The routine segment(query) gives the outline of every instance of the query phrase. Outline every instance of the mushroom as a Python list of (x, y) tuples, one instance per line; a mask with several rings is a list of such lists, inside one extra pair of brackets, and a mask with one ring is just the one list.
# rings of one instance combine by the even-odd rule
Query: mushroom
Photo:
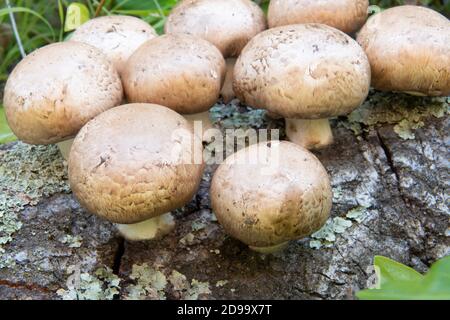
[(450, 21), (440, 14), (428, 8), (417, 6), (399, 6), (386, 10), (371, 17), (358, 35), (357, 40), (365, 51), (370, 61), (372, 72), (372, 84), (374, 88), (385, 91), (391, 91), (404, 92), (415, 95), (436, 96), (450, 96)]
[(235, 98), (235, 94), (233, 90), (233, 77), (234, 69), (236, 62), (237, 58), (230, 58), (226, 59), (226, 74), (224, 84), (221, 90), (220, 94), (223, 100), (223, 102), (227, 104)]
[(77, 42), (66, 42), (48, 45), (35, 51), (22, 60), (14, 69), (10, 75), (6, 84), (4, 94), (4, 104), (6, 116), (10, 127), (16, 136), (21, 140), (30, 144), (48, 144), (57, 143), (63, 155), (67, 159), (72, 139), (85, 123), (104, 111), (120, 104), (123, 98), (123, 92), (120, 78), (116, 70), (101, 51), (89, 45)]
[(70, 185), (75, 196), (88, 211), (117, 224), (118, 231), (127, 239), (136, 240), (156, 239), (171, 231), (174, 226), (174, 220), (169, 211), (182, 207), (192, 199), (200, 184), (204, 167), (202, 156), (202, 143), (193, 132), (191, 125), (180, 115), (165, 107), (152, 104), (128, 104), (111, 109), (99, 115), (82, 128), (74, 141), (68, 164)]
[(234, 72), (233, 88), (239, 99), (249, 106), (266, 109), (270, 112), (286, 118), (286, 133), (290, 140), (309, 149), (321, 148), (332, 143), (333, 138), (328, 118), (346, 114), (358, 107), (367, 97), (370, 84), (370, 65), (364, 52), (357, 42), (341, 31), (322, 24), (304, 24), (284, 26), (264, 31), (251, 40), (238, 59)]
[(271, 253), (283, 249), (289, 241), (299, 239), (309, 235), (320, 229), (325, 223), (329, 216), (332, 204), (332, 193), (329, 178), (325, 169), (318, 159), (311, 153), (302, 147), (286, 141), (270, 141), (252, 145), (239, 151), (226, 159), (224, 163), (219, 166), (213, 177), (210, 191), (212, 208), (218, 220), (228, 234), (246, 244), (253, 250), (263, 253)]
[(124, 88), (129, 102), (154, 103), (166, 106), (184, 115), (192, 121), (202, 121), (204, 132), (212, 126), (209, 116), (209, 109), (217, 102), (225, 75), (225, 61), (219, 50), (209, 42), (200, 38), (185, 34), (178, 35), (166, 35), (150, 40), (140, 47), (129, 59), (123, 76)]
[(235, 59), (240, 53), (251, 38), (267, 28), (267, 23), (264, 13), (260, 7), (250, 0), (183, 0), (172, 11), (168, 17), (165, 27), (165, 34), (177, 34), (182, 33), (189, 34), (200, 37), (214, 44), (222, 53), (227, 60), (227, 75), (222, 94), (223, 100), (227, 103), (234, 98), (234, 94), (232, 90), (232, 75)]
[(71, 38), (72, 41), (79, 41), (93, 46), (99, 49), (106, 54), (109, 59), (114, 65), (121, 75), (124, 70), (126, 62), (131, 55), (145, 42), (157, 36), (155, 30), (147, 23), (137, 18), (129, 16), (119, 16), (107, 16), (95, 18), (85, 23), (75, 30)]
[(359, 30), (363, 25), (367, 19), (369, 2), (368, 0), (323, 0), (319, 1), (303, 0), (271, 0), (268, 11), (268, 19), (269, 27), (272, 28), (293, 24), (316, 23), (325, 24), (340, 30), (346, 33), (351, 34)]

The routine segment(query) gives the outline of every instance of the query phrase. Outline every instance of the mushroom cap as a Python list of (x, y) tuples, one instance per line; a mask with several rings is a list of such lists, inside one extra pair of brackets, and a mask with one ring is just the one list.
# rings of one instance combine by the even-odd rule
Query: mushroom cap
[(200, 37), (214, 44), (222, 53), (226, 57), (238, 56), (241, 51), (251, 38), (267, 28), (266, 18), (261, 8), (253, 2), (249, 0), (184, 0), (175, 7), (169, 16), (165, 25), (165, 33), (170, 34), (186, 33)]
[(386, 10), (371, 17), (358, 35), (357, 40), (364, 49), (369, 59), (372, 70), (372, 84), (374, 88), (381, 90), (417, 93), (432, 96), (445, 96), (450, 95), (450, 21), (442, 15), (428, 8), (417, 6), (399, 6)]
[(217, 48), (207, 41), (190, 35), (165, 35), (146, 42), (131, 56), (127, 64), (126, 69), (122, 76), (127, 97), (130, 102), (149, 103), (161, 104), (183, 114), (192, 114), (207, 111), (216, 103), (225, 77), (226, 69), (225, 60)]
[(355, 32), (361, 28), (367, 19), (369, 2), (368, 0), (319, 0), (271, 0), (268, 12), (268, 22), (270, 28), (293, 24), (314, 23), (319, 23), (328, 25), (349, 34)]
[(101, 50), (115, 66), (119, 73), (123, 72), (127, 60), (143, 43), (157, 36), (155, 30), (147, 23), (135, 17), (127, 16), (105, 16), (90, 20), (79, 27), (72, 35), (71, 40), (85, 43), (93, 46)]
[[(226, 159), (224, 163), (220, 165), (213, 177), (211, 188), (211, 201), (214, 212), (219, 222), (230, 235), (251, 246), (258, 247), (267, 247), (277, 245), (287, 241), (302, 238), (318, 230), (328, 219), (332, 204), (332, 193), (329, 178), (326, 171), (320, 162), (312, 153), (301, 147), (289, 142), (272, 141), (256, 144), (241, 150)], [(248, 159), (259, 159), (252, 161)]]
[(48, 45), (35, 51), (22, 60), (15, 68), (8, 78), (4, 94), (4, 106), (8, 122), (12, 130), (19, 139), (29, 144), (49, 144), (59, 142), (75, 136), (82, 126), (101, 112), (120, 104), (123, 98), (123, 92), (120, 78), (116, 70), (101, 51), (89, 45), (77, 42), (65, 42)]
[(130, 224), (140, 222), (161, 215), (184, 205), (191, 200), (198, 188), (204, 168), (201, 156), (198, 164), (194, 160), (194, 152), (202, 154), (202, 145), (198, 137), (194, 135), (192, 127), (182, 116), (163, 106), (148, 104), (128, 104), (108, 110), (92, 120), (79, 132), (74, 141), (68, 162), (70, 184), (73, 192), (82, 205), (91, 212), (115, 223)]
[(367, 97), (370, 85), (370, 65), (364, 52), (357, 42), (341, 31), (325, 25), (317, 24), (304, 24), (284, 26), (267, 30), (254, 37), (244, 49), (235, 66), (233, 86), (235, 93), (242, 102), (253, 107), (266, 109), (287, 118), (314, 119), (327, 118), (349, 113), (361, 104)]

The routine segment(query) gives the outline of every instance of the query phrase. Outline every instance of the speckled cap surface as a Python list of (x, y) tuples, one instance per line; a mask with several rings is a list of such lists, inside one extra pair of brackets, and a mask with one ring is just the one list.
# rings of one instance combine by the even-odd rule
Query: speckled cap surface
[(148, 104), (128, 104), (108, 110), (91, 121), (79, 132), (72, 146), (69, 161), (69, 180), (73, 192), (82, 205), (92, 213), (115, 223), (128, 224), (140, 222), (160, 215), (181, 207), (191, 200), (198, 188), (202, 175), (204, 166), (201, 156), (199, 162), (195, 162), (195, 153), (202, 155), (202, 144), (194, 133), (191, 125), (179, 114), (163, 106)]
[(77, 42), (65, 42), (48, 45), (35, 51), (22, 60), (9, 76), (4, 93), (4, 106), (8, 122), (15, 135), (22, 141), (32, 144), (49, 144), (72, 138), (84, 124), (100, 113), (121, 103), (123, 96), (121, 80), (116, 70), (101, 51), (89, 45)]
[(85, 43), (93, 46), (101, 50), (113, 64), (119, 73), (123, 72), (127, 60), (142, 44), (151, 39), (157, 37), (155, 30), (146, 22), (137, 18), (129, 16), (105, 16), (92, 19), (80, 26), (72, 35), (71, 40)]
[(360, 105), (367, 97), (370, 85), (370, 66), (366, 55), (357, 42), (344, 33), (334, 28), (320, 24), (299, 24), (279, 27), (262, 32), (250, 41), (243, 51), (235, 66), (233, 86), (235, 93), (242, 102), (253, 107), (266, 109), (287, 118), (314, 119), (328, 118), (349, 113)]
[(166, 35), (150, 40), (143, 45), (132, 55), (127, 64), (126, 69), (122, 76), (127, 97), (130, 102), (162, 104), (182, 114), (194, 114), (209, 110), (216, 102), (219, 96), (221, 88), (225, 78), (226, 66), (225, 60), (217, 48), (207, 41), (194, 36), (181, 34), (182, 35)]
[(347, 33), (353, 33), (360, 29), (367, 19), (369, 2), (368, 0), (271, 0), (268, 12), (268, 20), (270, 28), (293, 24), (312, 23), (319, 23), (328, 25)]
[[(332, 193), (329, 179), (326, 171), (320, 162), (312, 153), (301, 147), (289, 142), (272, 141), (256, 144), (241, 150), (229, 157), (216, 171), (213, 178), (210, 192), (213, 210), (219, 222), (230, 235), (251, 246), (260, 247), (274, 246), (290, 240), (301, 238), (316, 231), (325, 223), (330, 213), (332, 202)], [(260, 159), (257, 161), (249, 161), (249, 159)]]
[(418, 6), (398, 6), (386, 10), (371, 17), (358, 35), (357, 40), (364, 49), (369, 59), (372, 70), (372, 85), (378, 90), (407, 92), (433, 96), (445, 96), (450, 95), (450, 22), (447, 18), (433, 10)]
[(241, 51), (248, 41), (256, 35), (267, 28), (266, 19), (264, 13), (258, 5), (249, 0), (183, 0), (172, 11), (167, 20), (165, 27), (165, 33), (170, 34), (177, 34), (182, 33), (189, 34), (200, 37), (214, 44), (222, 53), (226, 57), (238, 56)]

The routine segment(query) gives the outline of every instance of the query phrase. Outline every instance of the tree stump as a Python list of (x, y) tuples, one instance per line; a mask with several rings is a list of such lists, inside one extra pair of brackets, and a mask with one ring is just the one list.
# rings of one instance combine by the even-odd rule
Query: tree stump
[[(371, 267), (374, 255), (384, 255), (424, 272), (436, 260), (450, 254), (449, 209), (449, 100), (445, 98), (434, 99), (372, 92), (365, 104), (347, 117), (332, 120), (335, 141), (333, 145), (316, 153), (330, 174), (334, 194), (332, 216), (325, 227), (313, 236), (291, 243), (285, 251), (272, 255), (263, 255), (251, 251), (243, 244), (227, 236), (215, 219), (210, 209), (208, 190), (214, 167), (208, 166), (199, 192), (191, 203), (176, 213), (177, 230), (160, 240), (143, 242), (127, 242), (120, 238), (112, 225), (86, 212), (71, 194), (67, 179), (67, 169), (55, 146), (29, 146), (19, 142), (0, 146), (0, 299), (236, 299), (355, 299), (354, 292), (372, 285), (375, 276)], [(282, 127), (282, 122), (268, 119), (262, 111), (249, 109), (235, 100), (227, 105), (218, 102), (212, 112), (219, 127)]]

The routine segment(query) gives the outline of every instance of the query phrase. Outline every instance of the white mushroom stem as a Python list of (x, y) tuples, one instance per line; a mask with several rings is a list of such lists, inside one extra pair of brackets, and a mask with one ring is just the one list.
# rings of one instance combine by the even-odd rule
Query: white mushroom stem
[(142, 222), (134, 224), (115, 224), (120, 234), (126, 239), (130, 241), (138, 241), (159, 239), (169, 233), (174, 229), (175, 225), (175, 221), (171, 213), (167, 213), (160, 216), (146, 220)]
[(282, 251), (283, 250), (288, 246), (289, 242), (285, 242), (274, 246), (266, 247), (257, 247), (249, 246), (250, 249), (259, 253), (268, 254), (270, 254)]
[(233, 88), (233, 77), (234, 69), (236, 62), (237, 58), (228, 58), (226, 61), (226, 69), (227, 67), (225, 81), (222, 87), (221, 94), (224, 103), (228, 104), (230, 102), (235, 98), (235, 94)]
[(309, 120), (295, 119), (286, 119), (286, 135), (290, 141), (307, 149), (319, 149), (329, 145), (333, 142), (333, 136), (330, 125), (328, 119)]
[(57, 143), (57, 145), (61, 153), (61, 154), (65, 160), (68, 160), (70, 152), (74, 139), (71, 139), (67, 140)]
[[(185, 119), (192, 123), (194, 130), (199, 130), (202, 132), (197, 132), (195, 133), (199, 135), (198, 136), (202, 137), (203, 141), (206, 141), (207, 137), (205, 137), (205, 132), (209, 130), (209, 129), (213, 129), (213, 124), (211, 120), (209, 111), (206, 111), (206, 112), (188, 115), (184, 115)], [(199, 125), (201, 122), (201, 126)]]

